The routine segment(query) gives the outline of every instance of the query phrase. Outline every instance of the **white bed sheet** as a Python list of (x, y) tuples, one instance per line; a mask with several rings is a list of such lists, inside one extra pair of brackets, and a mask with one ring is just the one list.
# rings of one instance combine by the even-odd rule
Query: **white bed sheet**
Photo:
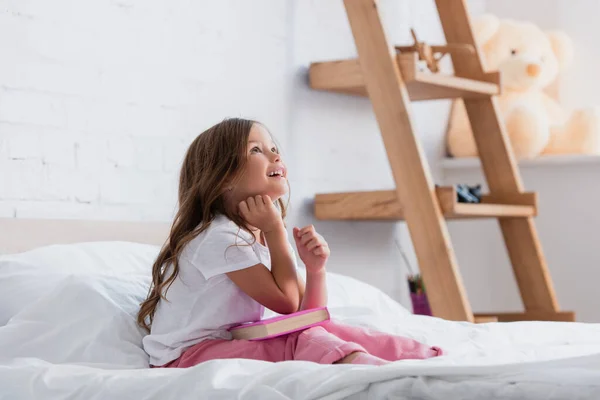
[(216, 360), (187, 369), (110, 369), (70, 364), (55, 364), (34, 358), (0, 359), (0, 398), (15, 399), (147, 399), (227, 398), (250, 399), (295, 399), (382, 398), (473, 399), (491, 398), (514, 399), (600, 399), (600, 324), (533, 322), (475, 325), (417, 316), (367, 315), (360, 309), (357, 315), (353, 309), (338, 309), (335, 317), (346, 322), (377, 327), (383, 330), (406, 335), (439, 345), (448, 350), (448, 356), (426, 360), (407, 360), (380, 367), (344, 365), (321, 365), (305, 362), (270, 363), (248, 360)]
[(0, 399), (88, 400), (111, 399), (315, 399), (362, 398), (492, 399), (600, 399), (600, 324), (537, 322), (477, 325), (412, 315), (377, 289), (351, 278), (330, 274), (328, 280), (331, 316), (343, 322), (374, 328), (442, 347), (448, 355), (428, 360), (407, 360), (380, 367), (344, 365), (321, 365), (305, 362), (268, 363), (249, 360), (216, 360), (187, 369), (149, 369), (147, 356), (140, 345), (144, 333), (135, 324), (135, 314), (147, 291), (149, 268), (157, 250), (128, 244), (104, 243), (49, 247), (23, 255), (0, 258), (0, 292), (13, 294), (7, 299), (21, 299), (15, 307), (4, 307), (6, 326), (0, 326)]

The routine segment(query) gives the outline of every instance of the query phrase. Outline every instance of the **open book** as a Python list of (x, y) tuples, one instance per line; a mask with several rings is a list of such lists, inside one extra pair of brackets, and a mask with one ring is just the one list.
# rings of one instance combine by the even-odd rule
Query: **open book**
[(229, 329), (232, 335), (233, 339), (252, 340), (262, 340), (272, 338), (283, 335), (302, 330), (318, 325), (329, 320), (330, 316), (327, 306), (313, 309), (305, 310), (294, 313), (278, 316), (251, 323), (247, 323), (235, 326)]

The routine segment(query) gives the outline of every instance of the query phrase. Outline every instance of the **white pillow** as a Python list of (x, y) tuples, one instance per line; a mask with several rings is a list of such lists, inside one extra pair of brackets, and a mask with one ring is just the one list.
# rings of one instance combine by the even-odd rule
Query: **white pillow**
[(150, 277), (152, 265), (159, 252), (159, 247), (150, 245), (126, 242), (90, 242), (73, 244), (44, 246), (36, 249), (21, 253), (0, 256), (0, 326), (4, 325), (7, 321), (21, 310), (50, 292), (69, 275), (97, 275), (121, 277), (135, 275)]
[(136, 316), (140, 303), (144, 300), (150, 280), (146, 277), (80, 276), (74, 275), (66, 278), (48, 294), (20, 312), (9, 321), (7, 325), (0, 327), (0, 347), (3, 357), (13, 358), (22, 357), (35, 357), (55, 364), (64, 363), (79, 364), (106, 368), (147, 368), (149, 359), (142, 346), (142, 341), (145, 331), (136, 325)]
[[(136, 317), (140, 304), (146, 296), (150, 278), (138, 275), (122, 276), (103, 276), (90, 274), (68, 276), (49, 293), (24, 309), (16, 315), (4, 326), (0, 328), (0, 346), (2, 357), (11, 358), (29, 357), (36, 358), (55, 364), (65, 363), (92, 366), (107, 369), (148, 368), (149, 358), (143, 349), (142, 340), (147, 331), (137, 326)], [(351, 278), (329, 273), (328, 284), (330, 295), (329, 307), (333, 316), (374, 319), (387, 315), (399, 316), (407, 311), (376, 288)]]
[(375, 314), (379, 315), (390, 314), (399, 316), (413, 314), (398, 302), (393, 299), (380, 289), (376, 287), (354, 278), (334, 273), (327, 273), (327, 285), (329, 294), (328, 307), (333, 315), (336, 315), (337, 309), (344, 309), (346, 315), (351, 307), (354, 314), (360, 313), (365, 314)]
[[(22, 253), (0, 256), (0, 327), (24, 308), (50, 292), (67, 277), (75, 275), (113, 276), (119, 278), (124, 276), (139, 275), (150, 278), (152, 265), (160, 250), (159, 246), (127, 242), (109, 241), (111, 242), (93, 242), (45, 246)], [(329, 306), (335, 316), (336, 308), (342, 307), (347, 311), (350, 306), (355, 314), (366, 311), (379, 314), (389, 312), (400, 314), (406, 314), (410, 312), (379, 289), (356, 279), (346, 276), (328, 272)], [(306, 270), (300, 268), (304, 275)]]
[[(110, 368), (143, 368), (148, 366), (148, 358), (142, 347), (142, 338), (146, 332), (137, 326), (135, 321), (139, 305), (145, 298), (151, 277), (151, 268), (160, 247), (126, 242), (94, 242), (65, 245), (48, 246), (24, 253), (0, 257), (0, 322), (10, 320), (6, 326), (0, 328), (0, 347), (5, 357), (38, 357), (53, 363), (72, 363), (100, 365)], [(328, 306), (333, 316), (345, 319), (391, 315), (399, 316), (411, 313), (377, 288), (353, 278), (328, 272), (327, 279), (329, 298)]]

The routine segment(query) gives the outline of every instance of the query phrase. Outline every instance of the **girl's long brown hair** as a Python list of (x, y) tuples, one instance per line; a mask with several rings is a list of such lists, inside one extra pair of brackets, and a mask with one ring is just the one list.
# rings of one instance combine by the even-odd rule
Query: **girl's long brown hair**
[[(258, 122), (246, 119), (234, 118), (224, 120), (201, 133), (189, 146), (182, 164), (179, 181), (178, 199), (179, 207), (171, 227), (169, 235), (152, 267), (152, 281), (146, 300), (141, 303), (136, 322), (142, 327), (149, 331), (151, 326), (156, 308), (161, 298), (166, 300), (166, 292), (179, 274), (179, 256), (186, 245), (199, 234), (207, 229), (217, 215), (224, 215), (233, 221), (241, 228), (252, 234), (250, 229), (240, 216), (225, 207), (224, 193), (229, 185), (234, 185), (246, 163), (248, 138), (252, 126)], [(286, 207), (281, 198), (276, 202), (284, 219), (286, 212)], [(173, 267), (167, 275), (169, 264)]]

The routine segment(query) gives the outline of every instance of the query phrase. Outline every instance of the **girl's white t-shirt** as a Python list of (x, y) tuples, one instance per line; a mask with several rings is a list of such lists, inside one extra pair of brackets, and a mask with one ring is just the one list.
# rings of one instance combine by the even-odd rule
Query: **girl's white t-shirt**
[[(253, 239), (252, 235), (238, 227), (235, 223), (224, 216), (218, 216), (205, 231), (201, 233), (186, 245), (179, 259), (179, 274), (166, 293), (167, 301), (161, 299), (158, 304), (154, 316), (150, 334), (143, 338), (143, 347), (150, 357), (150, 364), (156, 366), (162, 365), (178, 358), (185, 349), (206, 339), (232, 339), (227, 329), (239, 323), (255, 321), (261, 319), (264, 313), (264, 307), (241, 290), (228, 277), (226, 273), (250, 267), (260, 263), (270, 270), (271, 266), (270, 254), (268, 248)], [(291, 250), (295, 260), (292, 245)]]

